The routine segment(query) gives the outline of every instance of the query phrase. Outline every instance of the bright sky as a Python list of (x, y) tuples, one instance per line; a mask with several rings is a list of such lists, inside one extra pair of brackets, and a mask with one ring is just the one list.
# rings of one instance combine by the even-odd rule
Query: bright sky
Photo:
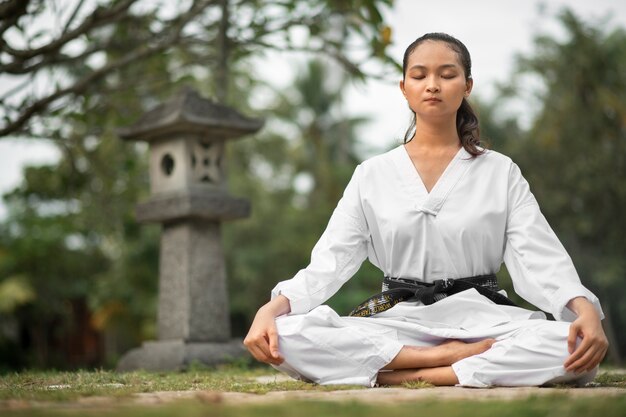
[[(558, 35), (562, 33), (553, 16), (562, 7), (567, 5), (586, 21), (595, 20), (611, 15), (610, 24), (626, 27), (626, 1), (614, 0), (550, 0), (546, 1), (484, 0), (470, 2), (463, 0), (420, 1), (415, 0), (395, 0), (395, 7), (386, 17), (393, 31), (393, 42), (391, 54), (400, 63), (405, 48), (416, 38), (427, 32), (446, 32), (460, 39), (468, 48), (473, 58), (474, 94), (487, 99), (493, 96), (495, 81), (505, 82), (512, 72), (515, 54), (532, 52), (532, 37), (541, 31)], [(396, 84), (400, 79), (387, 82), (371, 81), (362, 87), (349, 89), (346, 106), (350, 113), (370, 116), (372, 121), (361, 133), (363, 142), (382, 151), (401, 138), (407, 126), (410, 114)], [(0, 195), (12, 189), (21, 182), (23, 165), (53, 162), (59, 157), (55, 147), (44, 141), (0, 139)], [(0, 201), (0, 220), (6, 216), (5, 206)], [(271, 68), (274, 76), (285, 79), (284, 74), (276, 75), (276, 69), (284, 65)], [(540, 3), (547, 12), (543, 18), (539, 12)]]

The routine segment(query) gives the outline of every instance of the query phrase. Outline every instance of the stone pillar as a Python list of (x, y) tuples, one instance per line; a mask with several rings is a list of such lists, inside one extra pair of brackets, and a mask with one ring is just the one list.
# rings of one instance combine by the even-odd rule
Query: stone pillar
[(124, 140), (147, 141), (150, 146), (150, 169), (151, 197), (137, 206), (138, 221), (162, 223), (159, 275), (158, 340), (144, 343), (141, 347), (130, 351), (118, 363), (118, 370), (145, 369), (153, 370), (182, 369), (193, 359), (211, 365), (247, 353), (240, 340), (231, 340), (226, 273), (221, 238), (221, 221), (249, 217), (250, 205), (247, 200), (230, 196), (227, 191), (224, 155), (225, 141), (249, 133), (256, 132), (262, 125), (262, 121), (247, 118), (229, 108), (203, 98), (191, 89), (184, 89), (176, 97), (145, 114), (134, 126), (118, 131)]
[(227, 342), (230, 338), (230, 330), (227, 286), (220, 235), (220, 223), (216, 222), (192, 220), (187, 222), (178, 222), (164, 225), (161, 240), (158, 327), (159, 340), (181, 339), (192, 342), (212, 341), (217, 342)]

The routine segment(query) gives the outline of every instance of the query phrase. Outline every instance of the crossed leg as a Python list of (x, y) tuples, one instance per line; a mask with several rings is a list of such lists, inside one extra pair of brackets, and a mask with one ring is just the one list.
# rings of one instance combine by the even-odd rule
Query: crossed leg
[(496, 339), (486, 339), (475, 343), (467, 343), (457, 340), (449, 340), (437, 346), (431, 347), (404, 346), (392, 361), (387, 364), (378, 374), (377, 382), (382, 385), (396, 385), (412, 381), (424, 381), (436, 385), (454, 385), (459, 382), (455, 373), (450, 365), (462, 359), (482, 353), (490, 348)]

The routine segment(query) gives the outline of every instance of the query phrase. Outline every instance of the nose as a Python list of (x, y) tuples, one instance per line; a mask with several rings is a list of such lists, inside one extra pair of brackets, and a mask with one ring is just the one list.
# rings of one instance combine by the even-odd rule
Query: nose
[(426, 91), (429, 93), (432, 93), (439, 92), (439, 88), (436, 77), (428, 77), (428, 82), (426, 87)]
[(439, 92), (439, 87), (436, 83), (432, 82), (427, 85), (426, 90), (427, 92), (432, 93)]

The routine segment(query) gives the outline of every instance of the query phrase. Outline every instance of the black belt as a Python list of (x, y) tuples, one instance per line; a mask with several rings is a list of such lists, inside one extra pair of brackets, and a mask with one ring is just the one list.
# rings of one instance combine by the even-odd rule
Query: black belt
[(497, 292), (499, 288), (495, 274), (489, 274), (474, 277), (451, 279), (442, 279), (429, 283), (405, 278), (385, 277), (383, 281), (383, 291), (369, 298), (353, 309), (349, 316), (366, 317), (388, 310), (401, 301), (412, 300), (420, 301), (427, 306), (450, 295), (473, 288), (484, 296), (498, 304), (516, 306), (514, 302), (505, 296)]

